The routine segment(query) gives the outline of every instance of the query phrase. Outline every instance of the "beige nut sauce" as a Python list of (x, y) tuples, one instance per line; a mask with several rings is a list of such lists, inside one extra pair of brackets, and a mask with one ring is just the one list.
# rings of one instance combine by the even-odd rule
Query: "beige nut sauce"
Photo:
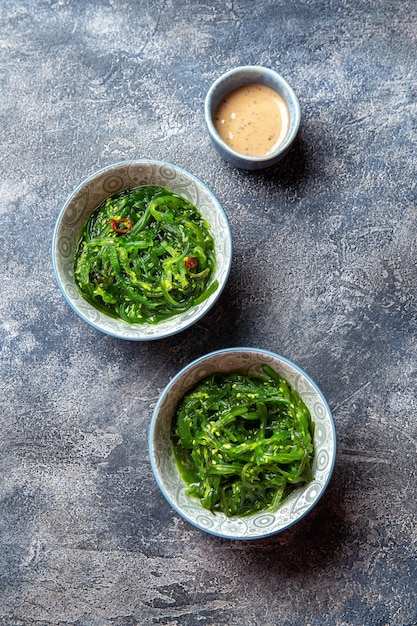
[(282, 97), (270, 87), (260, 84), (254, 83), (237, 87), (225, 95), (216, 109), (213, 122), (216, 129), (222, 139), (235, 151), (248, 156), (266, 156), (275, 150), (283, 141), (288, 133), (289, 125), (289, 114), (288, 109)]

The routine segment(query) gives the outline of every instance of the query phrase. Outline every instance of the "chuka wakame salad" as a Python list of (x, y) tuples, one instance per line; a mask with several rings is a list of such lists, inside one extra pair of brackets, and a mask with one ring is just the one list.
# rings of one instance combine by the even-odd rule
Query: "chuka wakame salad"
[(98, 310), (131, 323), (142, 323), (155, 324), (187, 310), (208, 298), (218, 288), (218, 281), (212, 281), (215, 264), (215, 248), (209, 225), (191, 202), (166, 188), (155, 185), (144, 185), (118, 194), (108, 198), (101, 203), (86, 222), (77, 249), (74, 268), (75, 279), (81, 295)]

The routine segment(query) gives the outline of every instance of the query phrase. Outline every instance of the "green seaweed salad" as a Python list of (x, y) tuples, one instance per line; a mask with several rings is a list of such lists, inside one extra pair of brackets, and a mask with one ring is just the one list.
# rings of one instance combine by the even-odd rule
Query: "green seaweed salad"
[(274, 511), (285, 498), (296, 488), (312, 480), (313, 438), (314, 425), (308, 409), (296, 390), (265, 363), (262, 367), (265, 376), (241, 373), (211, 375), (185, 395), (178, 407), (173, 423), (173, 433), (174, 453), (179, 470), (188, 487), (187, 494), (199, 498), (203, 507), (213, 512), (222, 512), (228, 516), (245, 516), (260, 511)]
[(74, 271), (76, 283), (82, 296), (95, 307), (113, 317), (120, 318), (130, 323), (144, 323), (155, 324), (185, 311), (209, 297), (218, 287), (217, 280), (210, 283), (215, 267), (214, 241), (208, 224), (194, 205), (186, 199), (167, 189), (156, 185), (144, 185), (109, 197), (101, 203), (86, 222), (76, 253)]

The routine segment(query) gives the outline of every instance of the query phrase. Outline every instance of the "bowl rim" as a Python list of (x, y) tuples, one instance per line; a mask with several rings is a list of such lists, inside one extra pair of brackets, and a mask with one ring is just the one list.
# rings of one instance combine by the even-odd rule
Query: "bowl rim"
[[(223, 151), (235, 159), (244, 162), (253, 164), (262, 163), (267, 164), (288, 150), (297, 135), (301, 121), (301, 109), (299, 100), (297, 94), (289, 83), (283, 76), (273, 69), (260, 65), (245, 65), (233, 68), (220, 75), (212, 84), (207, 92), (204, 104), (204, 112), (206, 124), (211, 138), (215, 138), (215, 140), (221, 147)], [(295, 111), (294, 119), (295, 123), (292, 129), (288, 133), (283, 142), (277, 147), (275, 151), (262, 156), (254, 156), (248, 155), (238, 152), (232, 148), (221, 138), (214, 125), (211, 112), (213, 98), (217, 90), (223, 82), (230, 78), (248, 73), (259, 76), (265, 74), (284, 87), (290, 95)], [(246, 81), (241, 84), (247, 84)]]
[[(314, 380), (298, 365), (289, 359), (279, 354), (266, 349), (250, 347), (233, 347), (216, 350), (197, 358), (185, 366), (170, 380), (161, 393), (153, 410), (148, 432), (148, 450), (151, 467), (155, 480), (163, 496), (180, 517), (199, 530), (221, 538), (235, 540), (254, 540), (266, 538), (284, 531), (288, 529), (305, 517), (318, 503), (327, 489), (333, 475), (337, 453), (337, 436), (335, 422), (327, 400)], [(201, 526), (185, 515), (181, 508), (172, 501), (165, 489), (154, 460), (153, 445), (158, 415), (160, 408), (169, 392), (179, 379), (192, 369), (207, 360), (222, 354), (230, 354), (236, 352), (245, 352), (255, 353), (278, 359), (293, 368), (311, 384), (325, 406), (329, 419), (333, 451), (333, 455), (326, 479), (320, 492), (306, 509), (297, 517), (281, 528), (251, 536), (236, 536), (218, 532)]]
[[(184, 331), (192, 326), (210, 311), (219, 298), (229, 278), (231, 270), (233, 255), (233, 240), (228, 216), (219, 200), (212, 190), (199, 177), (182, 167), (167, 161), (149, 158), (136, 158), (118, 161), (102, 167), (85, 177), (66, 198), (57, 216), (53, 230), (51, 250), (53, 273), (58, 286), (67, 303), (80, 318), (96, 330), (111, 337), (131, 341), (157, 341), (174, 335)], [(88, 318), (72, 301), (66, 293), (60, 274), (57, 259), (57, 243), (61, 222), (71, 201), (81, 190), (84, 186), (97, 177), (116, 168), (135, 165), (148, 164), (160, 167), (169, 167), (192, 179), (199, 185), (203, 187), (218, 208), (224, 219), (230, 250), (223, 282), (207, 301), (206, 305), (195, 319), (188, 320), (183, 325), (161, 334), (145, 336), (138, 336), (127, 333), (122, 335), (109, 329), (105, 329), (98, 323)], [(129, 329), (131, 325), (125, 322), (125, 328)]]

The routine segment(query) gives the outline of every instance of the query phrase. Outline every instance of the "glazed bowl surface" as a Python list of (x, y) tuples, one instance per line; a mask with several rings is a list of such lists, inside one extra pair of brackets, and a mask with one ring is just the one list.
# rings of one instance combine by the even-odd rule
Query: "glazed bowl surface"
[[(173, 164), (149, 159), (138, 159), (113, 164), (99, 170), (84, 180), (70, 195), (60, 212), (54, 229), (52, 245), (52, 258), (54, 273), (61, 292), (72, 309), (86, 322), (99, 331), (117, 338), (141, 341), (161, 339), (184, 330), (198, 321), (209, 311), (220, 295), (228, 279), (232, 258), (232, 239), (228, 219), (218, 199), (204, 183), (191, 173)], [(194, 204), (209, 224), (215, 245), (216, 267), (211, 280), (218, 280), (219, 285), (216, 291), (206, 300), (183, 313), (156, 324), (131, 324), (120, 319), (115, 319), (93, 307), (79, 293), (74, 277), (74, 258), (84, 224), (93, 211), (106, 198), (127, 189), (131, 189), (142, 185), (156, 185), (164, 187), (181, 195)]]
[[(295, 139), (299, 129), (301, 118), (301, 111), (298, 97), (289, 83), (279, 74), (274, 70), (261, 66), (242, 66), (231, 69), (216, 79), (207, 92), (204, 108), (206, 126), (212, 143), (222, 158), (230, 164), (240, 169), (253, 170), (259, 170), (276, 165), (289, 151)], [(288, 131), (283, 141), (271, 152), (262, 156), (252, 156), (240, 153), (233, 149), (221, 137), (215, 126), (214, 120), (216, 111), (219, 104), (226, 95), (239, 87), (250, 84), (258, 84), (271, 88), (282, 98), (285, 103), (289, 120)]]
[[(265, 350), (245, 347), (220, 350), (206, 355), (194, 361), (182, 369), (168, 384), (160, 396), (152, 416), (149, 432), (149, 452), (152, 469), (157, 483), (163, 495), (176, 512), (192, 525), (205, 532), (228, 539), (259, 539), (285, 530), (300, 520), (316, 505), (329, 483), (334, 467), (336, 452), (336, 433), (332, 414), (322, 393), (315, 383), (300, 367), (283, 357)], [(262, 374), (262, 364), (267, 364), (288, 381), (298, 392), (308, 408), (315, 426), (314, 435), (313, 480), (292, 492), (276, 511), (263, 511), (244, 517), (228, 517), (222, 513), (213, 513), (203, 508), (199, 500), (187, 495), (187, 486), (180, 475), (173, 452), (172, 431), (172, 422), (178, 405), (183, 396), (198, 383), (214, 373), (227, 373), (239, 371), (255, 374)]]

